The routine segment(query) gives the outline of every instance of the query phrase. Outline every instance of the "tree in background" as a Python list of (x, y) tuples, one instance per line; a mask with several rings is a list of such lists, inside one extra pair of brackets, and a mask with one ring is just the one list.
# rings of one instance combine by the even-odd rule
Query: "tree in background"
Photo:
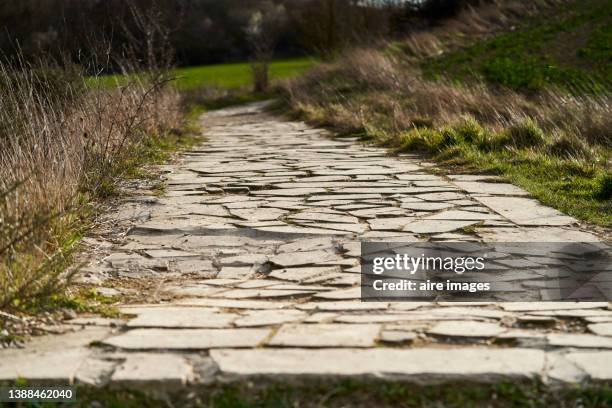
[(257, 93), (267, 91), (269, 84), (269, 77), (268, 73), (270, 60), (273, 56), (278, 39), (287, 21), (286, 9), (282, 4), (264, 3), (261, 8), (253, 12), (250, 17), (246, 27), (246, 37), (252, 49), (252, 56), (251, 69), (254, 87), (253, 91)]

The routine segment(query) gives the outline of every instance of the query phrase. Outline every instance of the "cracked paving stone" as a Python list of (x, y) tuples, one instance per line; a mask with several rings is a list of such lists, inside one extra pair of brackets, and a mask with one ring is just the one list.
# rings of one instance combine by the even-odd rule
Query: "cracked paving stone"
[(589, 334), (558, 333), (551, 333), (546, 336), (547, 341), (550, 346), (563, 347), (590, 348), (601, 348), (612, 349), (612, 338)]
[(102, 341), (103, 344), (123, 349), (136, 350), (166, 349), (171, 350), (201, 350), (213, 348), (238, 347), (258, 347), (270, 334), (270, 329), (255, 329), (245, 328), (243, 329), (133, 329), (119, 335), (108, 338)]
[(270, 262), (271, 262), (282, 267), (286, 267), (316, 264), (325, 261), (333, 261), (340, 260), (343, 258), (332, 252), (321, 250), (318, 251), (311, 251), (288, 253), (283, 253), (270, 258)]
[(477, 224), (477, 221), (434, 220), (425, 219), (425, 220), (413, 221), (405, 226), (404, 230), (409, 232), (421, 234), (429, 234), (450, 232)]
[(338, 300), (359, 299), (361, 296), (361, 287), (354, 287), (356, 288), (342, 289), (336, 290), (328, 292), (320, 293), (314, 296), (317, 298), (323, 299)]
[(583, 371), (588, 375), (590, 379), (598, 381), (608, 381), (612, 380), (612, 364), (609, 363), (612, 361), (612, 352), (608, 351), (603, 352), (580, 352), (570, 353), (565, 356), (566, 359), (574, 363)]
[(121, 309), (125, 312), (132, 314), (137, 314), (136, 318), (130, 320), (126, 325), (131, 328), (144, 328), (148, 327), (165, 328), (223, 328), (231, 326), (232, 322), (240, 315), (229, 313), (217, 313), (209, 308), (183, 307), (153, 307), (147, 308), (137, 308)]
[(321, 323), (316, 325), (308, 324), (299, 324), (283, 325), (274, 335), (268, 343), (269, 346), (290, 347), (373, 347), (380, 332), (380, 325), (375, 325), (361, 324), (357, 325), (345, 324), (325, 324)]
[(336, 266), (332, 266), (320, 267), (315, 266), (311, 267), (304, 267), (288, 268), (273, 270), (268, 276), (278, 279), (300, 282), (315, 278), (319, 278), (324, 280), (326, 276), (342, 276), (340, 267)]
[(219, 366), (221, 373), (231, 376), (277, 376), (281, 375), (297, 377), (318, 375), (327, 377), (368, 376), (380, 378), (411, 380), (420, 384), (437, 383), (444, 381), (468, 381), (480, 383), (519, 380), (534, 380), (541, 376), (545, 366), (545, 355), (544, 351), (517, 348), (511, 349), (492, 349), (481, 347), (458, 349), (446, 349), (442, 352), (436, 348), (403, 349), (387, 348), (361, 349), (323, 349), (319, 350), (301, 349), (211, 350), (211, 357)]
[(192, 298), (190, 299), (181, 299), (176, 301), (175, 304), (190, 306), (201, 306), (216, 307), (232, 309), (279, 309), (286, 308), (292, 304), (288, 302), (255, 300), (221, 299), (209, 298)]
[(183, 386), (192, 381), (194, 373), (192, 368), (182, 355), (170, 354), (165, 353), (161, 354), (155, 353), (138, 353), (126, 355), (126, 360), (118, 366), (111, 376), (111, 382), (126, 385), (147, 385), (156, 384), (156, 387), (161, 387)]
[(612, 336), (612, 322), (610, 323), (602, 323), (592, 324), (588, 325), (588, 329), (593, 333), (602, 336)]
[(238, 327), (252, 327), (274, 325), (285, 323), (297, 322), (304, 319), (307, 315), (306, 313), (298, 310), (251, 310), (246, 312), (242, 317), (233, 323)]
[(234, 289), (222, 292), (211, 296), (217, 298), (241, 299), (254, 298), (267, 298), (290, 297), (309, 295), (313, 292), (306, 290), (288, 290), (268, 288), (264, 289)]
[(395, 343), (400, 343), (413, 341), (417, 338), (417, 334), (413, 332), (405, 331), (389, 330), (385, 330), (381, 333), (380, 340), (384, 342)]
[(492, 183), (472, 181), (456, 181), (453, 183), (463, 190), (469, 193), (498, 195), (517, 196), (525, 196), (529, 194), (519, 187), (506, 183)]
[(497, 324), (491, 323), (459, 320), (461, 321), (445, 321), (437, 323), (426, 333), (442, 336), (457, 337), (494, 337), (504, 332), (506, 329)]
[(533, 199), (518, 197), (474, 197), (480, 202), (506, 218), (519, 225), (558, 226), (566, 225), (576, 223), (576, 219), (563, 214), (556, 210), (542, 205)]

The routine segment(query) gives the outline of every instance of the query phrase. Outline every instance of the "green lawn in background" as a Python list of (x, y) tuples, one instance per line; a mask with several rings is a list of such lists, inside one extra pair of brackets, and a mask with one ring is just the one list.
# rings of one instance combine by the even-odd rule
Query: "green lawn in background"
[[(191, 67), (177, 68), (173, 73), (176, 78), (175, 84), (179, 90), (190, 90), (205, 86), (216, 86), (230, 89), (234, 89), (249, 85), (251, 82), (251, 76), (250, 67), (248, 62), (238, 63), (208, 65)], [(281, 79), (293, 77), (299, 75), (309, 69), (317, 62), (314, 58), (303, 57), (302, 58), (286, 59), (273, 61), (270, 66), (270, 79)], [(105, 76), (96, 79), (94, 78), (90, 80), (90, 84), (95, 86), (97, 80), (102, 87), (112, 87), (125, 82), (125, 77), (117, 76)]]

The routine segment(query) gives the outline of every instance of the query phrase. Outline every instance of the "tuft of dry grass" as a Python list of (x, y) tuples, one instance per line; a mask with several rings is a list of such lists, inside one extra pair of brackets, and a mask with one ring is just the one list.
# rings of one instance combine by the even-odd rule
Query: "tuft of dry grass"
[(179, 94), (166, 84), (167, 80), (161, 73), (132, 79), (117, 89), (88, 87), (83, 73), (76, 69), (43, 64), (34, 65), (0, 63), (0, 309), (21, 304), (53, 292), (65, 278), (69, 255), (81, 232), (91, 200), (111, 195), (115, 179), (128, 169), (125, 165), (146, 141), (163, 135), (180, 124)]

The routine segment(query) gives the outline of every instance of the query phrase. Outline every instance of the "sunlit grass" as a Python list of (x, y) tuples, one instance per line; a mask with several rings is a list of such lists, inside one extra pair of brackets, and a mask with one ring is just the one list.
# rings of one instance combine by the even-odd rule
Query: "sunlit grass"
[[(172, 75), (176, 78), (174, 82), (175, 86), (180, 90), (191, 90), (207, 86), (212, 86), (230, 89), (235, 89), (251, 85), (251, 74), (250, 67), (248, 62), (241, 63), (219, 64), (179, 68), (173, 71)], [(298, 76), (316, 64), (317, 60), (309, 57), (301, 57), (303, 58), (286, 59), (273, 61), (270, 66), (270, 80), (283, 79)], [(126, 83), (129, 79), (124, 76), (118, 76), (113, 75), (97, 78), (93, 78), (88, 81), (91, 86), (99, 85), (104, 88), (109, 88)]]

